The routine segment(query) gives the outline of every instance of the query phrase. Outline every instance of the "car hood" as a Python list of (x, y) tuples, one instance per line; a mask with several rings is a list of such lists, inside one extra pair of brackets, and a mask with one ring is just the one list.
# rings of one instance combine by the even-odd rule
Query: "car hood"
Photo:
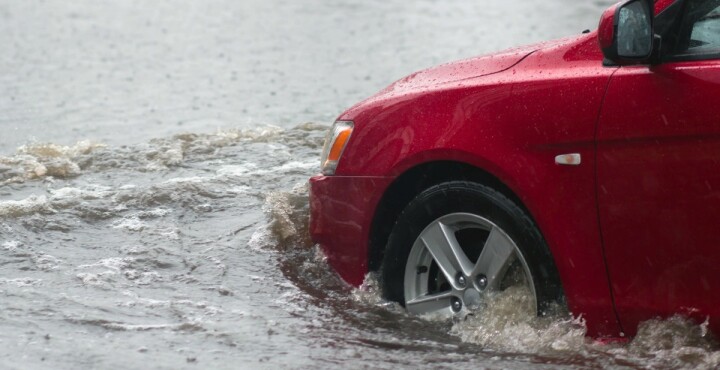
[(414, 73), (395, 82), (386, 88), (365, 100), (358, 103), (340, 115), (339, 120), (354, 120), (360, 115), (379, 113), (389, 104), (399, 100), (403, 100), (415, 95), (446, 88), (459, 84), (463, 81), (499, 73), (509, 69), (516, 65), (530, 55), (540, 50), (566, 45), (573, 45), (584, 38), (576, 36), (562, 39), (554, 40), (511, 49), (491, 54), (448, 63)]
[(395, 82), (379, 93), (402, 92), (428, 88), (473, 78), (480, 77), (500, 72), (510, 68), (527, 56), (545, 45), (538, 44), (515, 48), (496, 53), (448, 63), (414, 73)]

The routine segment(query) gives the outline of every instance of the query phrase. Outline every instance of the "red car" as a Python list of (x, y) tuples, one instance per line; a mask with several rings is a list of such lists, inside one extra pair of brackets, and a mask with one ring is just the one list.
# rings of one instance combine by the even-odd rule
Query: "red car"
[(640, 321), (680, 313), (708, 323), (711, 330), (720, 333), (720, 35), (720, 0), (631, 0), (608, 9), (601, 17), (599, 30), (582, 35), (447, 64), (410, 75), (344, 112), (330, 130), (322, 158), (322, 174), (310, 179), (311, 235), (328, 256), (329, 263), (347, 283), (359, 285), (369, 271), (379, 271), (384, 297), (402, 303), (411, 313), (459, 314), (479, 303), (487, 292), (501, 290), (518, 281), (527, 283), (540, 315), (553, 302), (565, 303), (573, 314), (585, 317), (589, 335), (597, 337), (632, 337)]

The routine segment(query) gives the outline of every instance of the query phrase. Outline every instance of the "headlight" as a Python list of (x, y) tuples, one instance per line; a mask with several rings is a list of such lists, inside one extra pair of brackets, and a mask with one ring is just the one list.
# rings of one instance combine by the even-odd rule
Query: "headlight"
[(321, 160), (321, 170), (324, 175), (333, 175), (337, 167), (340, 158), (344, 150), (353, 130), (353, 123), (349, 121), (336, 121), (331, 128), (326, 137)]

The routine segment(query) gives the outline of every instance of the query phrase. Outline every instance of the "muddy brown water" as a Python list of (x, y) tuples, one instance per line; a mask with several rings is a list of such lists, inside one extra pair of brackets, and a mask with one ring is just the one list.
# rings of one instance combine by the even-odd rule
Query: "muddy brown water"
[(5, 48), (0, 59), (0, 125), (3, 130), (0, 158), (0, 369), (133, 368), (385, 368), (715, 368), (720, 362), (718, 347), (706, 330), (679, 317), (645, 323), (639, 336), (627, 345), (603, 345), (586, 338), (582, 318), (533, 319), (524, 314), (528, 296), (521, 290), (506, 291), (484, 314), (453, 322), (408, 316), (398, 305), (381, 300), (374, 275), (358, 290), (344, 285), (327, 265), (321, 252), (307, 237), (307, 178), (317, 172), (323, 136), (334, 116), (344, 108), (407, 73), (437, 63), (538, 40), (567, 35), (592, 27), (607, 1), (572, 4), (554, 0), (528, 7), (527, 2), (343, 1), (336, 2), (244, 1), (185, 2), (162, 0), (149, 5), (144, 2), (0, 2), (0, 39)]

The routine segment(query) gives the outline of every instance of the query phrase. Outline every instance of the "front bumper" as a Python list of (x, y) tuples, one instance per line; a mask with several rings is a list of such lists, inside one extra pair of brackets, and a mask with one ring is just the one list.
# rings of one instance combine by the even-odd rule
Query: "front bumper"
[(318, 175), (310, 179), (310, 233), (313, 241), (319, 243), (327, 257), (329, 263), (347, 283), (359, 287), (368, 271), (368, 254), (370, 230), (377, 205), (383, 193), (393, 178), (379, 177), (328, 176)]

